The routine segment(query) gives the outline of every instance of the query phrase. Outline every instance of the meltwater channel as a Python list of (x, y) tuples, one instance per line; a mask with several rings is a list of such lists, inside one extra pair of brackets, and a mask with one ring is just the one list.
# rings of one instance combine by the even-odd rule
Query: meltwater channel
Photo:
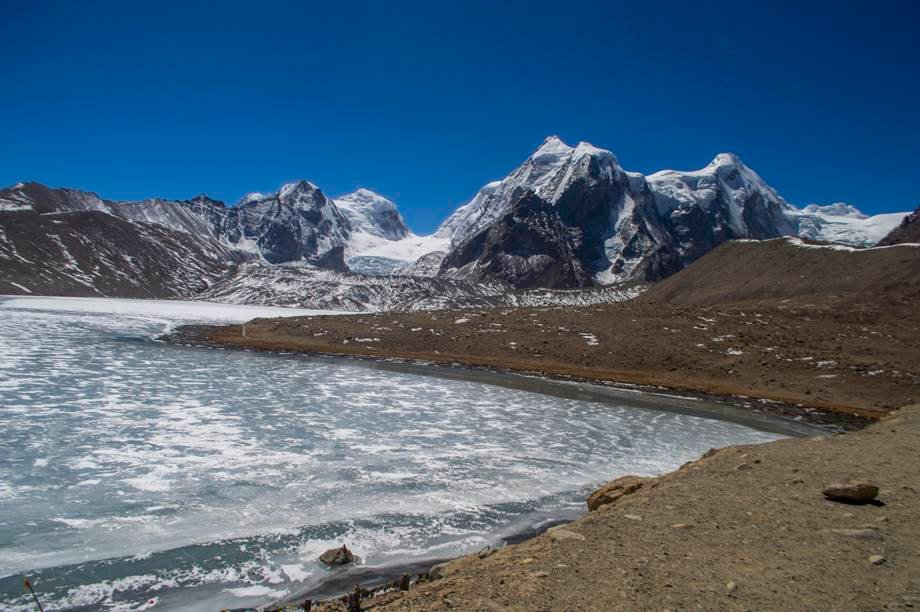
[(203, 610), (261, 605), (295, 592), (328, 573), (316, 560), (323, 550), (345, 542), (371, 566), (470, 553), (528, 526), (584, 513), (584, 495), (600, 483), (625, 473), (650, 475), (668, 471), (718, 445), (769, 441), (782, 436), (736, 423), (682, 413), (550, 395), (502, 386), (322, 359), (179, 347), (153, 340), (176, 323), (215, 320), (246, 320), (262, 312), (196, 304), (181, 305), (125, 300), (0, 299), (0, 609), (32, 610), (21, 583), (28, 574), (48, 609)]

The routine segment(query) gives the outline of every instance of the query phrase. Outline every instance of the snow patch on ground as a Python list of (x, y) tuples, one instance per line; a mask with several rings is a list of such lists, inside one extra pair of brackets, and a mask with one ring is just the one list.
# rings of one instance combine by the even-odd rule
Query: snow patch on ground
[(0, 296), (0, 309), (31, 310), (106, 314), (214, 322), (243, 322), (256, 318), (264, 318), (340, 314), (340, 312), (292, 308), (227, 304), (223, 303), (183, 301), (177, 300), (158, 300), (115, 298), (87, 298), (20, 296)]

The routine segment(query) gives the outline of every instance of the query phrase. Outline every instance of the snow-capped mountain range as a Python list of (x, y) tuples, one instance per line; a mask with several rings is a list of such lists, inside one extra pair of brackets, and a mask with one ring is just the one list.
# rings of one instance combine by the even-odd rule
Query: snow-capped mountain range
[[(452, 247), (438, 273), (452, 278), (501, 279), (518, 287), (608, 284), (634, 280), (655, 281), (670, 275), (723, 242), (733, 239), (768, 239), (784, 235), (858, 246), (872, 246), (904, 217), (904, 212), (868, 217), (849, 205), (810, 206), (800, 209), (787, 202), (757, 174), (732, 153), (721, 154), (701, 170), (686, 172), (667, 170), (647, 176), (622, 169), (613, 153), (582, 142), (572, 147), (551, 136), (523, 164), (501, 181), (490, 183), (449, 218), (435, 234), (450, 236)], [(533, 196), (545, 205), (537, 207)]]
[[(272, 266), (305, 266), (344, 274), (437, 276), (462, 283), (491, 283), (518, 289), (580, 287), (661, 280), (727, 240), (792, 236), (858, 246), (872, 246), (902, 221), (907, 212), (868, 217), (847, 204), (792, 206), (734, 154), (721, 154), (701, 170), (685, 172), (666, 170), (648, 176), (623, 170), (614, 154), (586, 143), (570, 146), (552, 136), (506, 178), (484, 185), (469, 202), (458, 209), (431, 235), (418, 236), (408, 228), (395, 203), (365, 188), (333, 199), (305, 179), (286, 184), (272, 194), (250, 193), (232, 207), (203, 195), (187, 200), (150, 199), (137, 202), (110, 201), (85, 191), (50, 188), (37, 183), (20, 183), (0, 191), (0, 214), (4, 221), (0, 238), (0, 281), (15, 260), (13, 253), (22, 253), (22, 232), (67, 233), (75, 241), (88, 224), (100, 225), (100, 214), (117, 219), (103, 224), (106, 228), (127, 227), (150, 234), (152, 225), (169, 231), (171, 249), (177, 239), (207, 261), (206, 285), (214, 281), (214, 261), (232, 272), (233, 278), (265, 278)], [(55, 247), (48, 251), (49, 262), (30, 262), (39, 270), (56, 266), (55, 259), (72, 261), (84, 283), (105, 268), (74, 255), (93, 251), (84, 230), (84, 249)], [(106, 249), (125, 248), (126, 262), (135, 257), (129, 242), (107, 239)], [(17, 283), (28, 291), (28, 275), (19, 270)], [(169, 286), (201, 287), (187, 279)], [(260, 266), (239, 268), (246, 261)], [(470, 285), (471, 296), (483, 295)], [(16, 290), (7, 283), (0, 292)], [(32, 289), (51, 291), (45, 284)], [(223, 293), (233, 294), (223, 283)]]

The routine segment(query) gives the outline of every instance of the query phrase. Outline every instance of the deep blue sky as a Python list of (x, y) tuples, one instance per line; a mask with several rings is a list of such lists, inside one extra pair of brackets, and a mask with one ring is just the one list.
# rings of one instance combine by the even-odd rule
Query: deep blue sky
[(271, 191), (287, 180), (307, 177), (333, 196), (363, 185), (396, 200), (413, 229), (427, 232), (484, 183), (505, 176), (551, 133), (573, 143), (583, 139), (615, 152), (626, 169), (649, 173), (662, 168), (696, 169), (721, 151), (734, 151), (794, 203), (848, 201), (868, 212), (907, 210), (920, 205), (920, 51), (917, 2), (825, 3), (783, 10), (778, 2), (660, 3), (610, 2), (260, 2), (40, 2), (0, 0), (0, 185), (29, 180), (93, 190), (108, 198), (190, 197), (202, 191), (231, 203), (248, 191)]

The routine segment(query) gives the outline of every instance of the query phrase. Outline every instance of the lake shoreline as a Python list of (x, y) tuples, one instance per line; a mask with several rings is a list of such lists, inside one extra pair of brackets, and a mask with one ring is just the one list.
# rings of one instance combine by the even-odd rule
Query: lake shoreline
[[(557, 375), (546, 372), (520, 371), (450, 362), (394, 358), (372, 355), (350, 355), (314, 353), (247, 346), (236, 346), (212, 341), (207, 333), (213, 326), (189, 325), (176, 328), (155, 340), (179, 346), (196, 349), (250, 351), (279, 357), (316, 359), (415, 374), (465, 380), (486, 384), (507, 386), (534, 392), (604, 402), (620, 402), (638, 409), (645, 401), (658, 410), (675, 411), (702, 417), (729, 421), (798, 438), (857, 430), (867, 426), (873, 420), (843, 413), (828, 412), (771, 402), (757, 402), (744, 397), (714, 396), (691, 390), (634, 385), (624, 386), (612, 382)], [(266, 610), (281, 610), (311, 600), (316, 605), (335, 605), (358, 584), (369, 592), (386, 592), (382, 597), (394, 596), (400, 591), (395, 585), (404, 574), (409, 574), (414, 585), (425, 583), (431, 567), (480, 556), (476, 552), (463, 555), (415, 560), (383, 566), (357, 566), (322, 576), (306, 587), (266, 606)], [(580, 516), (546, 521), (539, 530), (525, 529), (501, 538), (503, 544), (491, 552), (515, 546), (544, 534), (548, 529), (580, 520), (589, 514), (586, 509)]]
[[(568, 524), (581, 517), (580, 515), (564, 518), (546, 518), (538, 523), (512, 529), (500, 537), (500, 542), (496, 546), (488, 545), (478, 552), (438, 557), (430, 557), (408, 560), (385, 565), (369, 566), (358, 564), (335, 569), (311, 581), (309, 585), (261, 608), (265, 610), (281, 610), (288, 606), (301, 604), (308, 600), (315, 602), (332, 601), (352, 592), (354, 585), (360, 584), (363, 589), (374, 590), (385, 590), (388, 584), (394, 586), (406, 574), (415, 583), (423, 576), (427, 576), (431, 568), (458, 560), (470, 555), (484, 556), (508, 546), (514, 546), (538, 536), (553, 528)], [(252, 608), (237, 608), (241, 612)]]
[[(231, 340), (215, 333), (240, 326), (181, 325), (160, 336), (155, 340), (185, 347), (248, 351), (280, 356), (298, 356), (344, 362), (369, 367), (507, 386), (547, 394), (555, 394), (547, 387), (561, 384), (579, 386), (584, 399), (605, 402), (616, 400), (633, 405), (638, 395), (654, 396), (665, 408), (703, 417), (727, 420), (755, 428), (796, 436), (859, 430), (877, 420), (879, 415), (826, 410), (819, 406), (786, 403), (781, 401), (742, 395), (708, 393), (695, 388), (670, 386), (666, 384), (643, 384), (584, 376), (550, 369), (517, 368), (510, 364), (485, 364), (455, 356), (447, 359), (435, 354), (418, 357), (400, 355), (398, 351), (364, 354), (359, 352), (304, 350), (292, 344), (266, 343), (242, 338)], [(550, 383), (540, 390), (537, 385), (527, 384), (527, 380)], [(784, 423), (785, 427), (776, 428), (776, 423)], [(516, 384), (507, 384), (510, 379), (515, 379)]]
[[(918, 460), (914, 452), (920, 437), (920, 404), (903, 408), (863, 430), (836, 436), (796, 439), (720, 448), (659, 477), (640, 479), (637, 487), (624, 486), (621, 494), (573, 522), (487, 556), (467, 555), (442, 567), (436, 580), (421, 580), (405, 592), (396, 590), (361, 602), (367, 609), (415, 612), (443, 610), (534, 609), (686, 609), (703, 600), (718, 609), (778, 609), (793, 596), (802, 609), (867, 610), (912, 608), (920, 602), (916, 578), (920, 563), (916, 543), (920, 537), (919, 493), (914, 486)], [(825, 498), (823, 488), (849, 478), (866, 479), (880, 488), (878, 498), (869, 504), (842, 503)], [(336, 599), (313, 607), (319, 612), (344, 612), (345, 605)]]

